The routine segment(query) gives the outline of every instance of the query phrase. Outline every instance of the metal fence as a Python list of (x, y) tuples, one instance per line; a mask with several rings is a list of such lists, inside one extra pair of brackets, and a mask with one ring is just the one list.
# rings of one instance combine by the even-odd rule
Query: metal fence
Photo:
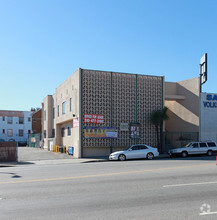
[(199, 132), (164, 132), (163, 137), (163, 152), (166, 153), (167, 153), (169, 149), (181, 147), (190, 142), (195, 141), (199, 141)]

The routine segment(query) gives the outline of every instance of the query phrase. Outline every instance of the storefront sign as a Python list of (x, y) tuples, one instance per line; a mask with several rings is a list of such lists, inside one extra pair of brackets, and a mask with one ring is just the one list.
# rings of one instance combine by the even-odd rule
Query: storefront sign
[(84, 114), (84, 123), (91, 123), (100, 124), (104, 124), (104, 115), (96, 114)]
[(79, 127), (79, 118), (73, 118), (73, 129), (75, 127)]
[(118, 138), (117, 133), (118, 135), (117, 130), (118, 130), (117, 127), (97, 127), (89, 126), (85, 126), (84, 129), (84, 137), (87, 138), (92, 138), (90, 139), (98, 138), (105, 139), (109, 138), (114, 139)]
[(217, 108), (217, 95), (215, 94), (207, 94), (206, 97), (206, 101), (203, 102), (205, 108)]
[(129, 131), (129, 124), (127, 123), (120, 123), (120, 131)]

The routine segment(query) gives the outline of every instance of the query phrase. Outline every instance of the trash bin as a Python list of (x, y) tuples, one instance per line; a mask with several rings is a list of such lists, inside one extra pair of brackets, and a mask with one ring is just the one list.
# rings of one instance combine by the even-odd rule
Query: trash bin
[(70, 146), (68, 148), (68, 153), (69, 155), (73, 155), (74, 151), (74, 147)]

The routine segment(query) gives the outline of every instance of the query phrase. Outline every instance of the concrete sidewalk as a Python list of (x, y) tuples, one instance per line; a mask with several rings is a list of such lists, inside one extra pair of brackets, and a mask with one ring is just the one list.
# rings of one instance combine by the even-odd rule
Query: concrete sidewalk
[[(0, 163), (0, 167), (18, 166), (27, 165), (48, 165), (74, 163), (84, 163), (101, 162), (105, 162), (109, 161), (109, 157), (101, 157), (85, 158), (81, 158), (77, 159), (70, 155), (63, 153), (57, 153), (48, 151), (40, 148), (24, 147), (18, 147), (18, 161), (16, 162), (8, 162)], [(161, 155), (157, 158), (156, 159), (168, 158), (168, 154), (165, 154)]]

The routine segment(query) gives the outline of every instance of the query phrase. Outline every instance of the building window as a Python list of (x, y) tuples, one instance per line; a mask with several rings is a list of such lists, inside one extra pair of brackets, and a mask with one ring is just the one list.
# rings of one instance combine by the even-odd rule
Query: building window
[(62, 114), (66, 114), (66, 102), (63, 102), (62, 105)]
[(55, 108), (53, 108), (53, 120), (55, 117)]
[(58, 104), (58, 109), (57, 114), (59, 118), (59, 106)]
[(13, 122), (13, 118), (11, 117), (6, 118), (8, 119), (8, 124), (12, 124)]
[(24, 134), (23, 129), (19, 129), (19, 136), (24, 136)]
[(72, 98), (70, 98), (70, 113), (72, 110)]
[(61, 137), (64, 137), (65, 133), (65, 128), (63, 128), (65, 127), (61, 128)]
[(5, 116), (3, 116), (3, 121), (5, 121)]
[(33, 122), (36, 122), (38, 120), (35, 118), (33, 118)]
[(19, 117), (19, 124), (24, 124), (24, 118), (23, 117)]
[(44, 120), (46, 120), (46, 109), (44, 112)]
[(56, 137), (55, 136), (55, 129), (52, 129), (52, 138)]
[(2, 133), (5, 134), (5, 129), (2, 129)]
[(13, 130), (12, 129), (8, 129), (7, 131), (7, 135), (8, 137), (12, 137), (13, 135)]
[(71, 136), (71, 127), (70, 126), (67, 128), (68, 132), (68, 136)]
[(28, 122), (31, 122), (31, 118), (29, 116), (28, 118)]
[(46, 138), (46, 130), (44, 130), (44, 138)]
[(28, 130), (28, 134), (31, 134), (31, 130)]

